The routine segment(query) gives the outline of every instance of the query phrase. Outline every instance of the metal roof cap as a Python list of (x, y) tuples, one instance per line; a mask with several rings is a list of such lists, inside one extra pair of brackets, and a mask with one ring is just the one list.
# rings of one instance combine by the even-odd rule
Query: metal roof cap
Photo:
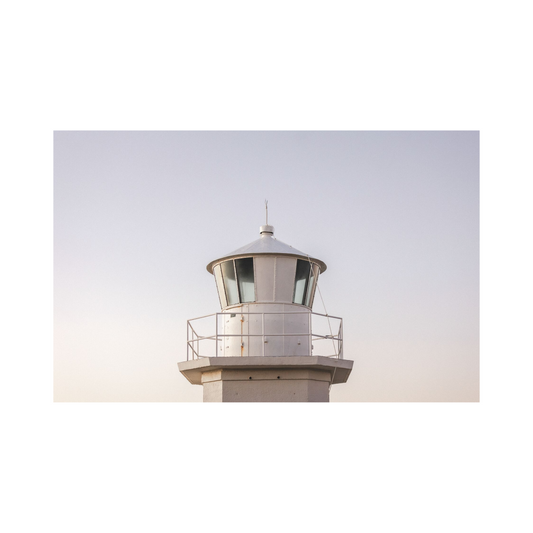
[(214, 265), (221, 261), (245, 256), (266, 255), (285, 255), (292, 256), (304, 259), (309, 259), (313, 262), (319, 265), (321, 274), (327, 269), (327, 265), (321, 260), (311, 257), (307, 254), (296, 249), (278, 240), (273, 237), (274, 227), (269, 225), (264, 225), (260, 227), (260, 238), (230, 253), (210, 262), (206, 268), (212, 275)]

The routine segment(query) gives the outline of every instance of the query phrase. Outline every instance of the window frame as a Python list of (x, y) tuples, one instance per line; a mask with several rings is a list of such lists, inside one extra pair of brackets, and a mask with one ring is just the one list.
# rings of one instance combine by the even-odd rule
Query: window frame
[[(216, 266), (220, 266), (220, 274), (226, 301), (226, 308), (239, 305), (257, 302), (256, 274), (256, 270), (254, 256), (248, 256), (246, 257), (238, 257), (219, 262)], [(253, 290), (253, 295), (254, 299), (252, 300), (243, 301), (243, 295), (241, 294), (241, 290), (236, 261), (242, 259), (252, 259)], [(234, 282), (236, 286), (237, 298), (237, 302), (231, 303), (228, 294), (226, 279), (222, 265), (230, 262), (232, 263), (234, 278)]]
[(213, 272), (217, 289), (217, 293), (219, 297), (219, 301), (222, 309), (228, 307), (227, 297), (225, 287), (224, 281), (223, 280), (221, 263), (217, 263), (213, 268)]
[(305, 306), (311, 308), (313, 304), (318, 278), (320, 271), (319, 266), (315, 263), (311, 262), (311, 266), (309, 274), (308, 286), (307, 287), (307, 293), (305, 299)]
[[(294, 280), (294, 285), (292, 303), (297, 305), (301, 305), (312, 309), (318, 278), (320, 273), (320, 269), (319, 265), (309, 260), (297, 258), (297, 262)], [(309, 268), (305, 282), (304, 291), (301, 302), (295, 300), (296, 296), (296, 282), (302, 280), (297, 278), (298, 274), (298, 266), (300, 261), (309, 264)]]
[[(239, 299), (240, 303), (251, 303), (256, 302), (257, 298), (256, 297), (255, 269), (254, 266), (255, 262), (253, 256), (249, 257), (242, 257), (233, 259), (234, 265), (236, 278), (239, 295)], [(247, 260), (252, 260), (252, 268), (251, 268), (253, 283), (253, 299), (244, 301), (244, 297), (243, 293), (244, 286), (243, 288), (245, 281), (241, 280), (242, 269), (239, 275), (238, 262)], [(244, 275), (242, 277), (244, 280)]]

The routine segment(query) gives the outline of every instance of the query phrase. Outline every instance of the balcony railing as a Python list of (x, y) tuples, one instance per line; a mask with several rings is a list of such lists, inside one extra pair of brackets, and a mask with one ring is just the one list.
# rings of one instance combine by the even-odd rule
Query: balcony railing
[[(245, 313), (237, 312), (215, 313), (188, 320), (187, 325), (187, 360), (211, 357), (235, 356), (239, 354), (232, 353), (226, 354), (223, 348), (230, 339), (240, 339), (240, 356), (265, 356), (265, 346), (270, 339), (307, 338), (309, 350), (305, 355), (312, 356), (317, 355), (339, 359), (343, 359), (343, 329), (342, 318), (334, 316), (311, 312), (269, 313)], [(300, 333), (272, 333), (265, 330), (265, 321), (279, 316), (284, 320), (286, 316), (292, 318), (298, 315), (308, 315), (307, 331)], [(258, 333), (224, 333), (224, 319), (227, 315), (233, 318), (237, 316), (241, 317), (241, 322), (253, 315), (255, 319), (253, 327), (257, 328), (258, 323), (262, 324)], [(242, 348), (246, 342), (249, 347), (251, 338), (258, 339), (261, 341), (253, 344), (261, 347), (253, 353), (246, 353)], [(266, 355), (275, 355), (271, 353)]]

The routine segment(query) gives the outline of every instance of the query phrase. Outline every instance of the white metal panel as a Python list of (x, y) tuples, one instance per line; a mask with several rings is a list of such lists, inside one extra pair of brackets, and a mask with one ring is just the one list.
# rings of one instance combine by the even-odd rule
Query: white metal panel
[(275, 266), (276, 258), (272, 256), (257, 256), (254, 258), (255, 268), (255, 272), (256, 294), (258, 302), (274, 302), (274, 286)]
[(250, 335), (249, 337), (250, 329), (250, 315), (244, 313), (248, 313), (249, 310), (247, 305), (243, 305), (242, 310), (243, 314), (240, 314), (241, 328), (241, 350), (240, 354), (243, 356), (247, 356), (252, 355), (250, 352)]
[(264, 303), (266, 304), (250, 304), (231, 309), (228, 314), (223, 315), (223, 329), (220, 333), (224, 336), (224, 344), (223, 356), (288, 356), (311, 355), (310, 346), (310, 313), (307, 308), (293, 304)]
[(250, 335), (247, 340), (248, 346), (247, 351), (247, 355), (254, 356), (262, 356), (263, 354), (262, 320), (262, 314), (252, 314), (257, 309), (250, 308), (251, 313), (244, 318), (248, 321), (248, 328), (247, 330)]
[(284, 355), (288, 356), (311, 355), (310, 348), (310, 314), (307, 309), (296, 305), (285, 305), (284, 308), (284, 323)]
[[(283, 346), (284, 344), (283, 338), (284, 324), (284, 318), (282, 314), (265, 314), (264, 317), (265, 347), (265, 356), (284, 356)], [(275, 305), (270, 307), (279, 308), (279, 306)], [(274, 311), (279, 313), (278, 309)]]
[(297, 259), (288, 257), (276, 257), (275, 288), (275, 301), (281, 303), (292, 303), (296, 270), (296, 265)]
[(242, 355), (241, 350), (243, 327), (241, 308), (230, 309), (224, 316), (224, 329), (223, 331), (226, 336), (224, 338), (224, 356), (238, 356)]

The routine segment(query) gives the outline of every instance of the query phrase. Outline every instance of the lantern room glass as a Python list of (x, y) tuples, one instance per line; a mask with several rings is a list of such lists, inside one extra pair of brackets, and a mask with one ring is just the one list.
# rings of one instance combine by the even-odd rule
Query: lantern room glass
[(254, 272), (253, 258), (243, 258), (241, 259), (236, 259), (235, 264), (238, 282), (241, 303), (251, 302), (255, 302)]
[(297, 262), (294, 292), (293, 299), (293, 303), (304, 305), (308, 283), (310, 268), (310, 262), (308, 261), (298, 259)]
[(233, 259), (222, 263), (221, 266), (228, 305), (233, 305), (239, 303), (239, 296), (234, 265)]
[[(254, 259), (250, 257), (226, 261), (220, 264), (221, 271), (226, 300), (224, 307), (234, 305), (241, 303), (256, 302), (255, 291), (254, 266)], [(225, 298), (221, 298), (222, 303)]]
[(217, 288), (221, 305), (221, 309), (227, 307), (227, 302), (226, 295), (222, 278), (221, 265), (216, 265), (213, 270), (214, 272), (216, 283)]
[(318, 274), (318, 265), (314, 264), (310, 270), (310, 274), (305, 302), (306, 307), (312, 307), (316, 281)]

